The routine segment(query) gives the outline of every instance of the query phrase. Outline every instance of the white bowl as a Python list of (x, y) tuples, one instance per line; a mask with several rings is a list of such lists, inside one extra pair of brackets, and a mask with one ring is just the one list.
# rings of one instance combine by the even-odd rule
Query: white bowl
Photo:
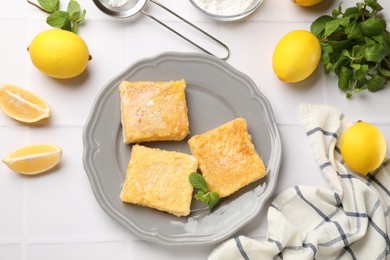
[(198, 10), (209, 17), (216, 20), (223, 21), (234, 21), (245, 18), (246, 17), (252, 13), (262, 4), (263, 0), (254, 0), (250, 5), (250, 6), (243, 11), (239, 13), (225, 14), (212, 13), (212, 12), (202, 8), (202, 7), (197, 4), (195, 0), (189, 0), (195, 7)]

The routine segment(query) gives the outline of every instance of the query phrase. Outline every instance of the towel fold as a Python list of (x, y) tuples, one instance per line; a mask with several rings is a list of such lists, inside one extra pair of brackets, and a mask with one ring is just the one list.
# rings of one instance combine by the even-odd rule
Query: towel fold
[(349, 172), (341, 157), (339, 145), (341, 134), (352, 124), (345, 116), (333, 107), (321, 105), (301, 104), (300, 109), (302, 125), (310, 142), (315, 159), (329, 184), (330, 188), (325, 188), (305, 186), (297, 186), (289, 188), (277, 196), (269, 207), (267, 216), (268, 224), (267, 237), (265, 241), (259, 241), (243, 236), (236, 237), (228, 240), (213, 250), (208, 260), (252, 259), (292, 259), (296, 260), (307, 259), (381, 259), (390, 258), (390, 242), (388, 234), (390, 230), (390, 161), (387, 157), (379, 168), (365, 177)]

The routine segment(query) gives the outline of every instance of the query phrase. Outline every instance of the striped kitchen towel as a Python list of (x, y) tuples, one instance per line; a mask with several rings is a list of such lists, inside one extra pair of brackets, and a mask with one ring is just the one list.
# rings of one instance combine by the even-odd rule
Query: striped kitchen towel
[[(347, 259), (390, 259), (390, 242), (389, 238), (390, 226), (390, 161), (387, 157), (381, 167), (364, 177), (350, 172), (345, 166), (340, 154), (339, 142), (341, 134), (351, 124), (345, 116), (334, 108), (322, 105), (301, 104), (300, 110), (303, 127), (310, 142), (315, 159), (329, 184), (330, 188), (303, 186), (297, 186), (288, 189), (277, 196), (268, 209), (268, 233), (265, 241), (259, 241), (243, 236), (232, 238), (213, 250), (208, 260), (253, 259)], [(311, 172), (301, 174), (317, 174)]]

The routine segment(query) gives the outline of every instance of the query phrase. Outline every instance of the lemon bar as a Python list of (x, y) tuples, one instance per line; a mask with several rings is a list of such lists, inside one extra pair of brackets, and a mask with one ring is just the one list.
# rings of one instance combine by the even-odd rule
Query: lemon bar
[(124, 184), (119, 198), (124, 202), (136, 204), (156, 209), (170, 213), (177, 216), (184, 216), (189, 215), (192, 196), (193, 188), (189, 181), (189, 175), (197, 170), (198, 164), (194, 156), (179, 152), (162, 150), (154, 148), (150, 148), (136, 144), (132, 147), (131, 158), (127, 170)]
[(188, 114), (185, 93), (186, 83), (183, 79), (178, 81), (162, 82), (141, 81), (137, 82), (122, 81), (119, 87), (121, 106), (121, 121), (123, 129), (123, 142), (126, 144), (139, 142), (158, 141), (179, 141), (184, 139), (189, 132), (189, 127)]
[(266, 172), (263, 161), (257, 153), (247, 129), (247, 124), (245, 118), (238, 118), (205, 133), (191, 137), (188, 142), (192, 153), (199, 162), (199, 167), (207, 183), (210, 190), (219, 193), (220, 197), (225, 197), (230, 195), (245, 186), (265, 176)]

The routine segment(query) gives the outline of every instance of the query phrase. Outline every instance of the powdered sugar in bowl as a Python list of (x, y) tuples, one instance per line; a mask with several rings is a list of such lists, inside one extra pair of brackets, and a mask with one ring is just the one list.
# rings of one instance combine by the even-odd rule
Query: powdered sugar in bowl
[(217, 20), (226, 21), (233, 21), (241, 19), (247, 16), (255, 11), (261, 4), (264, 0), (190, 0), (191, 3), (200, 11), (210, 17)]

